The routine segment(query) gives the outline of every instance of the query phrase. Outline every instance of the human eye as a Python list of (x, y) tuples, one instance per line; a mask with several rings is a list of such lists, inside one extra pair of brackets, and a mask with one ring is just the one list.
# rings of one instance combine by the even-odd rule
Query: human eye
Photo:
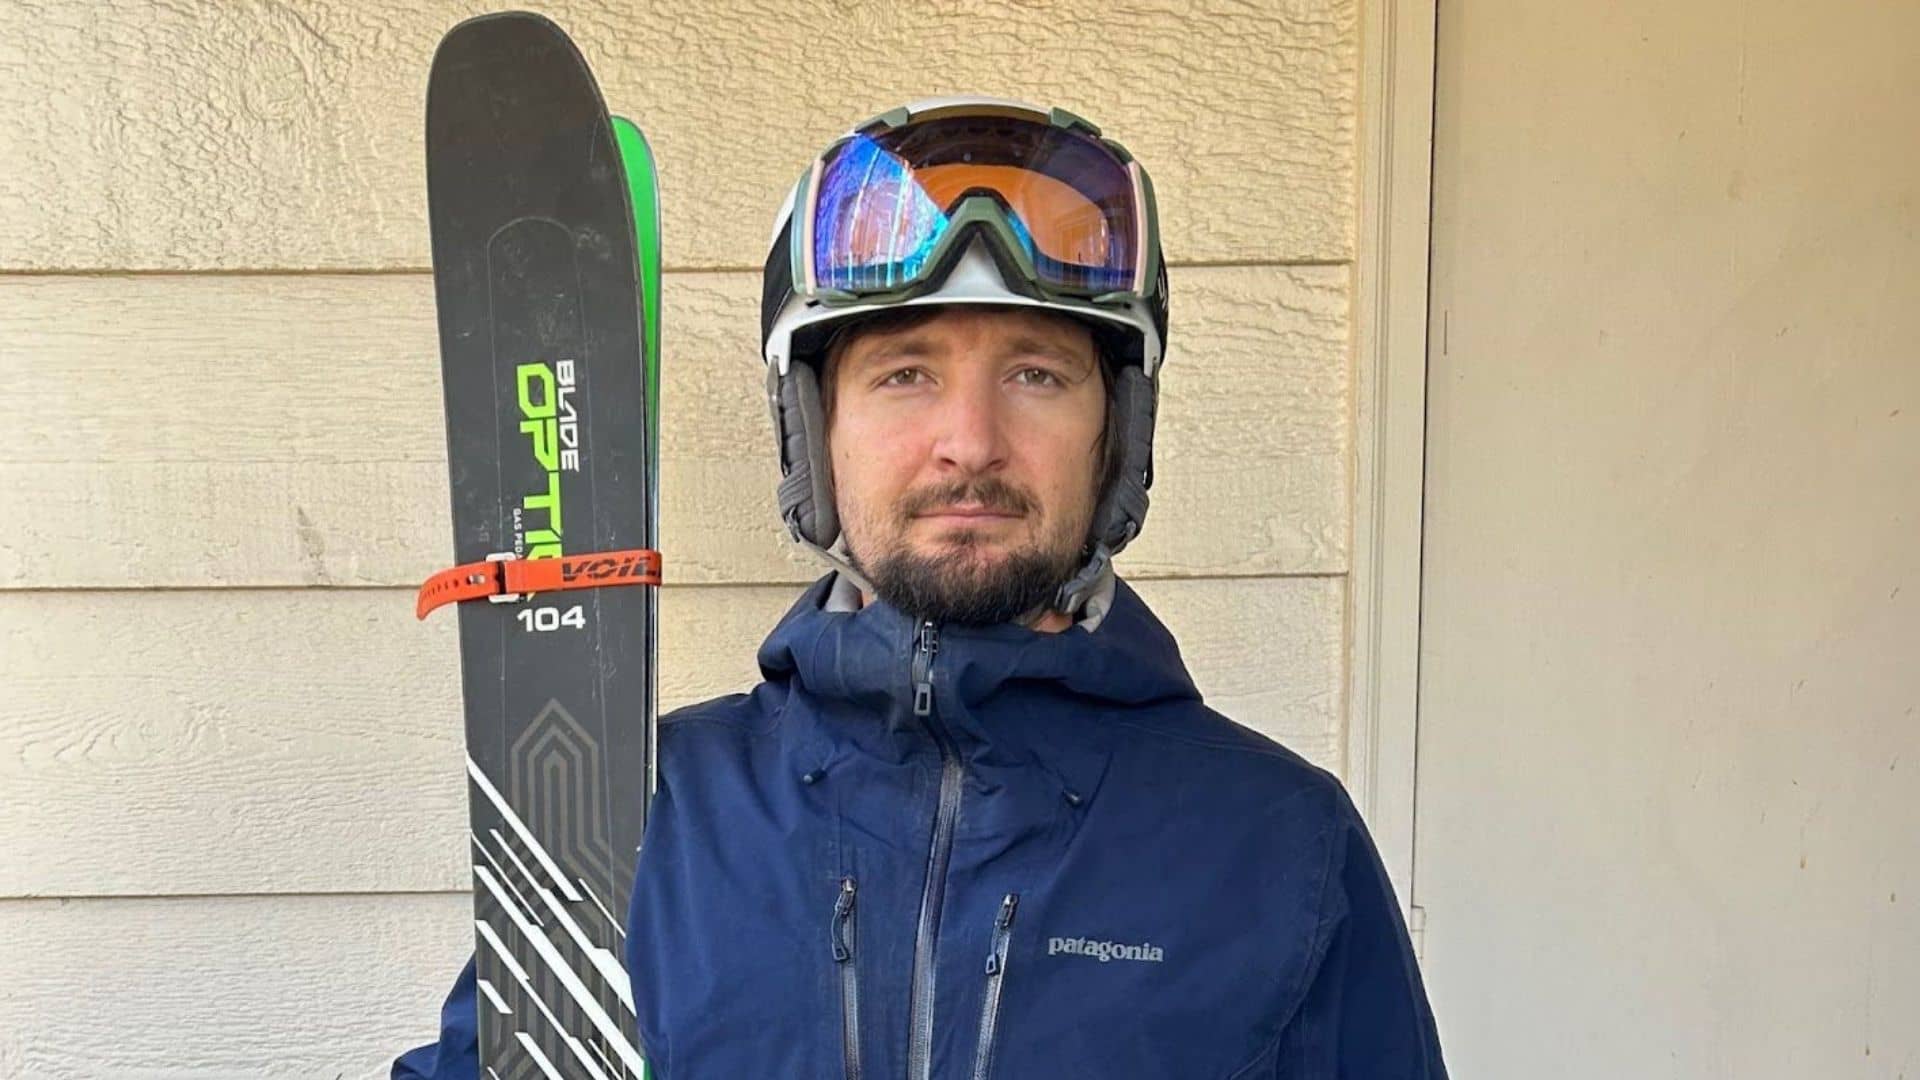
[[(888, 373), (880, 381), (880, 385), (907, 386), (919, 381), (923, 373), (917, 367), (903, 367)], [(911, 378), (903, 378), (904, 375)]]
[(1027, 385), (1036, 386), (1056, 386), (1064, 384), (1061, 378), (1053, 372), (1043, 367), (1029, 367), (1021, 370), (1016, 376)]

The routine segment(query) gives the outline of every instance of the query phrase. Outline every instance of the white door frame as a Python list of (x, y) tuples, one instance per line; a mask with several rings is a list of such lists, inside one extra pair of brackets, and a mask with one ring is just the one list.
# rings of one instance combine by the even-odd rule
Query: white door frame
[(1415, 739), (1417, 727), (1436, 8), (1439, 0), (1362, 0), (1357, 238), (1354, 291), (1354, 407), (1353, 540), (1347, 609), (1348, 695), (1344, 779), (1373, 836), (1417, 939), (1421, 928), (1414, 906)]

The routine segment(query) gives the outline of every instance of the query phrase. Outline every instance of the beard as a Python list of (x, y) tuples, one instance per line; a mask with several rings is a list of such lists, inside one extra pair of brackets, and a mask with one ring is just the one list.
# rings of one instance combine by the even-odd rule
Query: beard
[(976, 502), (999, 510), (1030, 514), (1035, 502), (999, 480), (985, 477), (972, 483), (921, 493), (902, 501), (897, 510), (889, 543), (870, 553), (849, 534), (847, 548), (850, 562), (868, 578), (878, 598), (913, 618), (969, 626), (986, 626), (1013, 621), (1051, 603), (1057, 590), (1080, 567), (1091, 507), (1083, 520), (1069, 520), (995, 560), (990, 553), (993, 544), (982, 530), (959, 525), (935, 539), (936, 551), (913, 549), (904, 537), (915, 516), (923, 510), (955, 503)]

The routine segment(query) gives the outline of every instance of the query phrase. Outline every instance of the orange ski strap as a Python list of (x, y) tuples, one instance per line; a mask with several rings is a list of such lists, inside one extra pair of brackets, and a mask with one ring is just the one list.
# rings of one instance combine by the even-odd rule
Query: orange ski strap
[(424, 619), (432, 610), (447, 603), (485, 598), (500, 603), (518, 601), (530, 593), (620, 585), (661, 585), (661, 552), (649, 549), (632, 549), (535, 559), (516, 559), (504, 554), (489, 556), (486, 560), (459, 565), (434, 573), (419, 590), (416, 603), (416, 619)]

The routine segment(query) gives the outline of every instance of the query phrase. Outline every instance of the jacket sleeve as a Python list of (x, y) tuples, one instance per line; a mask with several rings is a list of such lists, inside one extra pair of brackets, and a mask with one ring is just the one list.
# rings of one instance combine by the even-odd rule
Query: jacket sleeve
[(1277, 1056), (1274, 1077), (1314, 1076), (1342, 1080), (1447, 1080), (1437, 1030), (1397, 899), (1376, 849), (1357, 811), (1342, 789), (1329, 836), (1328, 866), (1320, 923), (1325, 951)]
[(407, 1051), (394, 1061), (390, 1080), (478, 1080), (476, 981), (475, 961), (470, 957), (442, 1006), (439, 1041)]

